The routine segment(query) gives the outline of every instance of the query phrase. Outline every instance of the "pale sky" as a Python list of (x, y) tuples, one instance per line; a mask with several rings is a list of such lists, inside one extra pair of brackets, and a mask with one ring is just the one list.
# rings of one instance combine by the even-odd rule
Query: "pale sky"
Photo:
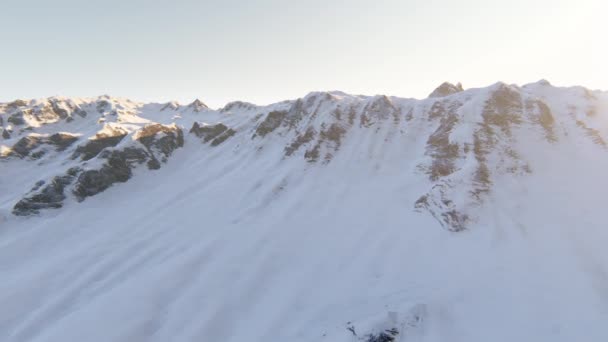
[(556, 85), (583, 85), (593, 89), (608, 89), (608, 5), (599, 0), (462, 0), (458, 1), (436, 0), (318, 0), (298, 1), (276, 0), (176, 0), (172, 1), (140, 0), (0, 0), (0, 101), (51, 96), (94, 96), (106, 94), (144, 101), (176, 100), (186, 103), (198, 98), (215, 108), (233, 100), (242, 100), (262, 104), (300, 97), (311, 91), (338, 90), (356, 94), (379, 94), (423, 98), (443, 81), (462, 82), (465, 88), (484, 86), (500, 81), (523, 84), (545, 78)]

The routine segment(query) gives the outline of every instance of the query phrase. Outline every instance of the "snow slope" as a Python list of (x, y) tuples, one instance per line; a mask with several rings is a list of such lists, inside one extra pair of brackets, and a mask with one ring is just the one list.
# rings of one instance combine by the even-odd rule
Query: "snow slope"
[[(603, 208), (607, 166), (608, 93), (577, 88), (559, 88), (542, 81), (520, 87), (498, 83), (478, 90), (446, 85), (424, 101), (381, 96), (355, 96), (338, 92), (309, 94), (303, 98), (262, 107), (238, 102), (214, 111), (198, 100), (191, 105), (138, 103), (106, 96), (92, 99), (52, 98), (0, 105), (1, 123), (10, 136), (0, 140), (0, 341), (366, 341), (387, 329), (398, 329), (397, 341), (608, 341), (608, 230)], [(18, 141), (27, 137), (39, 137), (33, 149), (19, 149)], [(114, 135), (119, 142), (98, 151), (96, 143)], [(50, 137), (60, 131), (71, 135), (55, 145)], [(26, 198), (27, 209), (15, 216), (15, 206)], [(66, 184), (54, 188), (56, 177), (64, 177)]]

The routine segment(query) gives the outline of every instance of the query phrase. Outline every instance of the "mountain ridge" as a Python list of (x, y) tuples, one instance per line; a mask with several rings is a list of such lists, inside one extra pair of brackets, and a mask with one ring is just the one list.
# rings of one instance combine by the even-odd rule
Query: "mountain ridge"
[(559, 88), (542, 81), (519, 87), (502, 83), (420, 100), (386, 96), (349, 95), (341, 92), (312, 92), (301, 98), (264, 106), (235, 101), (217, 110), (174, 103), (141, 103), (105, 96), (89, 102), (81, 99), (47, 99), (0, 105), (3, 131), (9, 138), (0, 138), (0, 301), (0, 340), (10, 342), (75, 341), (264, 341), (268, 340), (362, 342), (393, 338), (402, 341), (572, 341), (584, 336), (588, 342), (608, 340), (605, 322), (608, 309), (608, 233), (604, 218), (605, 176), (608, 165), (608, 94), (577, 87)]
[[(555, 115), (575, 123), (597, 145), (605, 147), (606, 127), (602, 132), (586, 123), (593, 120), (593, 113), (603, 110), (596, 99), (607, 94), (577, 87), (557, 88), (542, 80), (519, 87), (498, 82), (488, 87), (464, 90), (461, 85), (441, 84), (427, 99), (419, 100), (378, 95), (374, 96), (350, 95), (340, 91), (324, 92), (311, 92), (302, 98), (261, 106), (235, 101), (217, 110), (210, 109), (199, 100), (183, 106), (176, 102), (153, 104), (138, 103), (105, 95), (89, 99), (74, 99), (62, 97), (26, 101), (21, 100), (0, 104), (4, 141), (0, 148), (1, 157), (5, 162), (14, 158), (34, 161), (44, 157), (47, 152), (54, 153), (71, 150), (64, 173), (32, 182), (30, 191), (14, 205), (13, 213), (17, 215), (39, 214), (40, 210), (61, 207), (66, 195), (63, 188), (72, 185), (72, 178), (77, 176), (74, 193), (81, 202), (84, 193), (94, 195), (118, 183), (126, 182), (131, 176), (131, 170), (145, 162), (151, 170), (160, 168), (177, 148), (184, 146), (184, 138), (193, 135), (214, 148), (230, 139), (247, 140), (246, 135), (261, 149), (266, 145), (261, 141), (268, 135), (282, 137), (283, 159), (300, 154), (308, 163), (328, 164), (341, 149), (342, 140), (353, 131), (375, 128), (376, 132), (385, 131), (385, 142), (395, 136), (411, 134), (412, 122), (428, 130), (425, 147), (418, 152), (419, 156), (430, 160), (417, 164), (417, 171), (428, 175), (432, 185), (427, 193), (421, 195), (412, 206), (418, 211), (428, 210), (446, 229), (457, 231), (465, 229), (474, 218), (466, 209), (478, 205), (492, 188), (492, 173), (524, 174), (532, 172), (529, 162), (522, 159), (519, 152), (511, 147), (512, 129), (533, 128), (546, 142), (555, 143), (559, 138)], [(549, 108), (546, 90), (571, 96), (574, 103), (565, 108)], [(77, 126), (72, 133), (51, 129), (63, 123), (68, 127), (82, 121), (87, 126)], [(467, 203), (455, 203), (456, 193), (464, 192), (471, 194)], [(500, 165), (488, 165), (488, 158), (500, 158)], [(585, 117), (573, 119), (577, 112), (582, 110)], [(101, 169), (87, 171), (96, 163)], [(468, 184), (466, 189), (456, 189), (464, 183)], [(55, 146), (54, 152), (45, 146)], [(42, 188), (34, 184), (49, 184)], [(169, 108), (173, 116), (166, 115)], [(72, 143), (78, 146), (72, 151)], [(92, 186), (94, 190), (82, 190)]]

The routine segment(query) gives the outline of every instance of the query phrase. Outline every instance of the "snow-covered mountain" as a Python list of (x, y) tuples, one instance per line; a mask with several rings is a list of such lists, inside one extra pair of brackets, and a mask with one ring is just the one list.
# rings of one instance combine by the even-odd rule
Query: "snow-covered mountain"
[(114, 97), (20, 100), (0, 104), (0, 341), (382, 341), (533, 341), (608, 341), (608, 229), (603, 212), (608, 164), (608, 93), (578, 87), (560, 88), (541, 81), (519, 87), (502, 83), (472, 90), (444, 82), (425, 100), (380, 96), (358, 96), (337, 92), (314, 92), (300, 99), (262, 106), (236, 101), (214, 111), (198, 99), (192, 103), (141, 103)]

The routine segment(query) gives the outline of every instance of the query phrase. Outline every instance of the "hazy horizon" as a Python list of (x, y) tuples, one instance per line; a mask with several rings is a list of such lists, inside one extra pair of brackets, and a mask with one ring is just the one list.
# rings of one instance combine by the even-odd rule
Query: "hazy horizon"
[(404, 97), (423, 98), (442, 82), (461, 82), (465, 88), (481, 87), (500, 81), (521, 85), (543, 79), (560, 86), (580, 85), (593, 89), (608, 89), (608, 49), (603, 44), (603, 14), (608, 6), (598, 0), (566, 1), (517, 1), (494, 3), (479, 0), (447, 1), (309, 1), (305, 3), (288, 3), (274, 0), (240, 1), (176, 1), (170, 4), (153, 1), (92, 1), (85, 3), (72, 0), (19, 2), (11, 0), (4, 4), (0, 19), (0, 37), (11, 46), (0, 56), (0, 101), (55, 96), (90, 97), (105, 94), (141, 101), (163, 102), (173, 100), (186, 103), (198, 98), (215, 109), (235, 100), (264, 104), (300, 97), (309, 92), (338, 90), (353, 94), (383, 94)]

